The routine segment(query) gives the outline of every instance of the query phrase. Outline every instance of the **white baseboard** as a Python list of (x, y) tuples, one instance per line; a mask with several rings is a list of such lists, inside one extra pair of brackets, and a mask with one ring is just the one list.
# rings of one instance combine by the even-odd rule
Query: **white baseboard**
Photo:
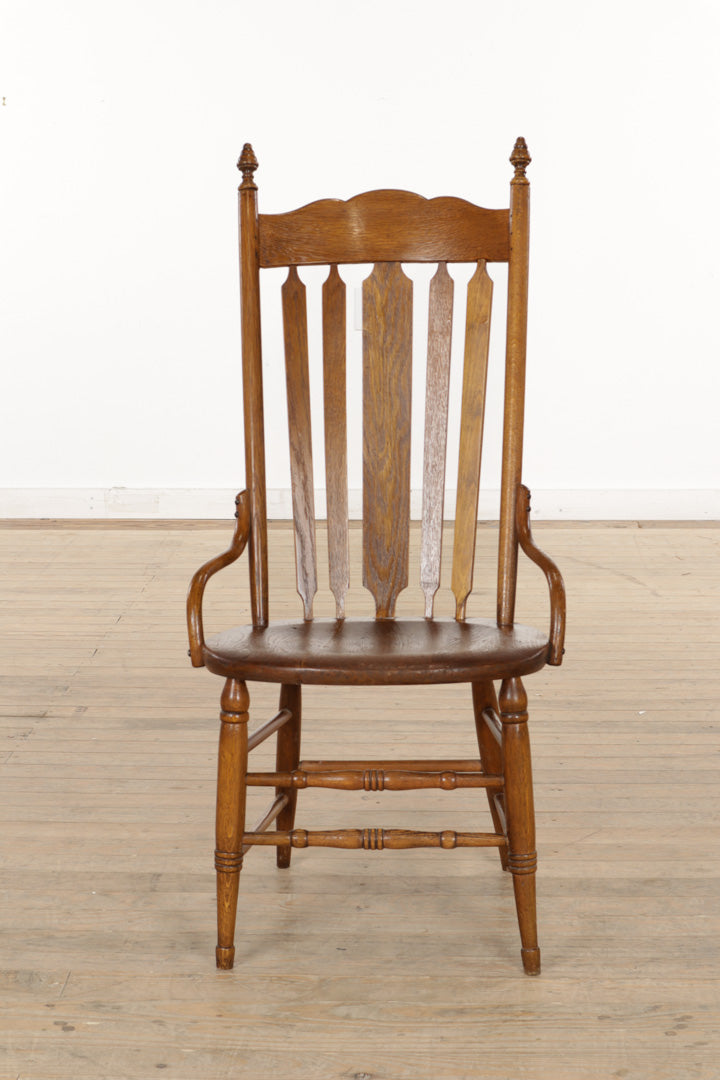
[[(0, 488), (0, 518), (55, 519), (226, 519), (233, 516), (235, 489), (162, 488)], [(609, 489), (587, 490), (539, 490), (532, 492), (533, 518), (539, 520), (720, 520), (720, 490), (677, 489), (627, 490)], [(290, 491), (286, 489), (270, 489), (268, 493), (268, 514), (271, 519), (289, 519), (292, 514)], [(499, 497), (497, 491), (485, 491), (480, 494), (479, 520), (493, 519), (498, 516)], [(361, 518), (362, 496), (358, 489), (349, 492), (350, 517)], [(412, 518), (419, 519), (421, 511), (421, 492), (412, 491)], [(325, 514), (325, 492), (319, 490), (316, 494), (316, 511), (319, 518)], [(450, 518), (454, 511), (454, 492), (447, 491), (446, 514)]]

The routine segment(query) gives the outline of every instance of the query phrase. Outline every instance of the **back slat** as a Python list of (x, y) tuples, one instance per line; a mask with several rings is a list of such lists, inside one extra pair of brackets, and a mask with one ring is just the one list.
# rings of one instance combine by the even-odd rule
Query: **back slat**
[(306, 289), (293, 265), (282, 287), (282, 302), (285, 348), (290, 456), (298, 592), (303, 601), (305, 619), (311, 619), (313, 598), (317, 590), (316, 545), (308, 359)]
[(456, 599), (456, 618), (461, 621), (465, 616), (467, 598), (472, 588), (484, 417), (490, 322), (493, 283), (487, 274), (485, 260), (480, 260), (476, 271), (468, 285), (467, 309), (460, 437), (452, 580), (452, 589)]
[(420, 565), (420, 580), (425, 598), (425, 618), (432, 618), (434, 598), (440, 583), (440, 574), (445, 474), (454, 284), (445, 263), (441, 262), (430, 284), (424, 451), (422, 526)]
[(405, 276), (399, 262), (376, 264), (371, 275), (363, 282), (363, 583), (375, 597), (377, 618), (393, 617), (398, 593), (408, 584), (410, 490), (411, 381), (412, 367), (412, 282)]
[(336, 601), (336, 618), (345, 618), (345, 598), (349, 585), (347, 446), (346, 393), (346, 287), (338, 272), (337, 266), (333, 265), (322, 289), (323, 317), (324, 424), (325, 438), (328, 550), (330, 587)]
[(371, 263), (393, 260), (403, 262), (474, 262), (482, 258), (492, 261), (507, 261), (509, 257), (509, 211), (482, 208), (462, 199), (451, 197), (428, 199), (411, 192), (391, 190), (365, 192), (346, 201), (333, 199), (321, 200), (285, 214), (259, 216), (259, 262), (263, 267), (316, 264)]

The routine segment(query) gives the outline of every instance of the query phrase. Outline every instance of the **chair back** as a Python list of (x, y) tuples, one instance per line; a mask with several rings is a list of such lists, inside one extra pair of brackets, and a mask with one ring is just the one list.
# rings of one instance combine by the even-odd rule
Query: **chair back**
[(298, 589), (306, 621), (311, 619), (318, 582), (306, 287), (297, 268), (325, 264), (329, 271), (322, 288), (322, 344), (329, 579), (338, 618), (344, 618), (349, 569), (346, 338), (346, 286), (340, 269), (343, 265), (369, 263), (374, 267), (362, 286), (363, 364), (362, 378), (363, 560), (362, 581), (374, 598), (377, 618), (393, 618), (399, 593), (409, 584), (413, 283), (404, 272), (402, 263), (437, 263), (429, 288), (420, 571), (426, 618), (431, 618), (441, 570), (454, 287), (447, 263), (475, 263), (467, 289), (463, 377), (451, 586), (455, 599), (455, 618), (463, 621), (472, 589), (493, 286), (486, 264), (508, 262), (508, 300), (497, 604), (498, 625), (513, 625), (517, 567), (516, 490), (521, 478), (527, 309), (529, 185), (524, 171), (530, 160), (524, 139), (518, 139), (510, 159), (514, 167), (509, 209), (486, 209), (453, 196), (429, 199), (403, 190), (373, 190), (346, 200), (324, 199), (284, 214), (259, 215), (254, 175), (258, 161), (247, 143), (237, 164), (243, 177), (239, 192), (242, 338), (246, 469), (251, 508), (250, 556), (252, 619), (257, 627), (268, 623), (268, 558), (260, 303), (260, 269), (289, 267), (282, 294), (291, 478)]

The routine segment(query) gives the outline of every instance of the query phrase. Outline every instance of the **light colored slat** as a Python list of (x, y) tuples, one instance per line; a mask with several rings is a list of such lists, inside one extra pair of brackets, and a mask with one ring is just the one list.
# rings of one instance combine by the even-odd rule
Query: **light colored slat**
[(441, 262), (430, 284), (424, 451), (424, 461), (420, 582), (425, 598), (425, 618), (432, 618), (435, 594), (439, 587), (440, 579), (449, 391), (454, 282), (448, 273), (446, 263)]
[(487, 273), (485, 261), (481, 259), (468, 287), (460, 440), (452, 579), (451, 586), (456, 599), (456, 619), (461, 620), (465, 618), (467, 598), (472, 590), (483, 432), (492, 292), (492, 282)]
[(408, 584), (412, 344), (412, 282), (406, 277), (399, 263), (375, 264), (372, 274), (363, 282), (363, 583), (375, 598), (377, 618), (392, 617), (398, 595)]
[(343, 619), (345, 612), (345, 597), (349, 584), (348, 508), (346, 388), (346, 286), (334, 264), (322, 288), (323, 308), (323, 350), (325, 443), (328, 551), (330, 587), (336, 602), (336, 616)]
[(306, 290), (294, 266), (289, 269), (288, 276), (282, 287), (282, 303), (285, 345), (288, 417), (297, 581), (297, 590), (303, 601), (305, 619), (312, 619), (313, 598), (317, 590), (317, 570), (309, 383)]

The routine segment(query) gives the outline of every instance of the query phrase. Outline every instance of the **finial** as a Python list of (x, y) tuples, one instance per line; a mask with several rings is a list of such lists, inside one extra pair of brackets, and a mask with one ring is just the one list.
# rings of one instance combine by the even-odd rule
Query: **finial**
[(513, 151), (509, 159), (515, 170), (513, 181), (519, 183), (528, 182), (525, 175), (525, 170), (532, 160), (529, 153), (525, 139), (519, 136), (516, 140)]
[(257, 186), (254, 181), (253, 174), (258, 167), (258, 163), (252, 147), (250, 143), (245, 143), (236, 167), (242, 172), (243, 178), (240, 188), (245, 189), (250, 188), (255, 190)]

